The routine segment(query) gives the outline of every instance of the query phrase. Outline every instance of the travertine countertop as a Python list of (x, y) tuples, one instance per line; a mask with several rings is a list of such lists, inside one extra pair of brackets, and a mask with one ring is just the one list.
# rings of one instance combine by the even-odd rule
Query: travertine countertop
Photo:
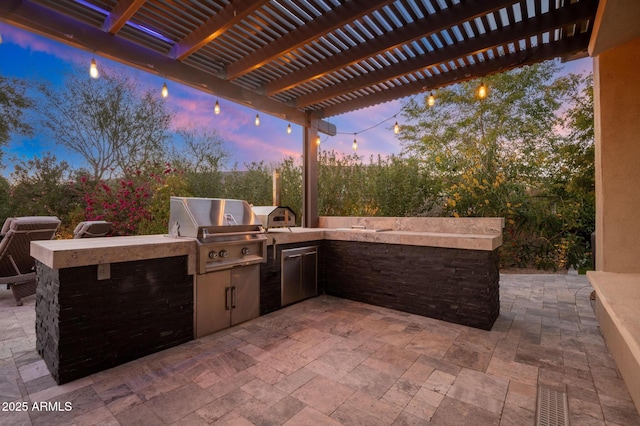
[(58, 269), (82, 266), (150, 259), (185, 255), (189, 256), (188, 267), (190, 275), (195, 273), (195, 258), (196, 246), (194, 240), (168, 237), (163, 235), (150, 235), (146, 236), (107, 237), (78, 239), (32, 241), (30, 250), (31, 256), (52, 269)]
[(441, 232), (431, 232), (361, 229), (352, 229), (348, 228), (340, 229), (304, 228), (279, 228), (269, 230), (267, 244), (284, 244), (327, 239), (328, 240), (351, 241), (392, 244), (411, 245), (493, 251), (502, 244), (502, 234), (488, 234)]
[[(36, 241), (31, 243), (31, 255), (36, 259), (52, 269), (58, 269), (74, 267), (185, 255), (189, 256), (189, 274), (195, 273), (196, 255), (196, 245), (194, 240), (189, 238), (175, 238), (162, 235), (151, 235), (147, 236), (111, 237), (79, 239)], [(449, 228), (437, 228), (438, 232), (428, 232), (416, 230), (396, 230), (381, 228), (352, 229), (348, 228), (307, 228), (299, 227), (270, 229), (267, 235), (267, 245), (276, 245), (325, 240), (352, 241), (374, 243), (423, 246), (492, 251), (502, 245), (502, 235), (498, 232), (479, 233), (477, 229), (461, 228)]]

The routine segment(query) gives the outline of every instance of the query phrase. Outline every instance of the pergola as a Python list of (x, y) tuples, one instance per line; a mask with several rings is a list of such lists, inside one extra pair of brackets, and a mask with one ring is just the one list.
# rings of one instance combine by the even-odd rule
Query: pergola
[(599, 0), (349, 0), (7, 0), (0, 5), (1, 18), (15, 25), (165, 77), (304, 127), (304, 225), (317, 226), (317, 175), (315, 138), (318, 132), (335, 135), (336, 127), (323, 119), (455, 83), (558, 57), (569, 59), (586, 56)]
[(315, 139), (318, 132), (336, 134), (336, 128), (324, 119), (421, 92), (429, 92), (439, 87), (558, 57), (569, 60), (588, 55), (594, 57), (594, 86), (596, 150), (596, 273), (590, 276), (601, 300), (619, 300), (619, 306), (612, 302), (602, 306), (598, 316), (611, 349), (637, 406), (640, 404), (640, 317), (626, 304), (640, 302), (640, 191), (636, 188), (640, 177), (640, 101), (640, 1), (634, 0), (3, 0), (0, 4), (0, 18), (8, 23), (162, 76), (303, 126), (304, 190), (304, 225), (317, 227), (317, 150)]

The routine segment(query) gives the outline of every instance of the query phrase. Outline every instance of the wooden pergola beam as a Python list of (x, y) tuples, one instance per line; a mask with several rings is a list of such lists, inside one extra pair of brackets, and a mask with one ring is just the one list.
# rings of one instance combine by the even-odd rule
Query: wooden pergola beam
[(181, 61), (183, 60), (204, 46), (247, 17), (253, 12), (269, 2), (269, 0), (237, 0), (228, 4), (224, 9), (217, 13), (206, 21), (198, 28), (172, 47), (168, 53), (168, 57)]
[(102, 30), (111, 34), (116, 34), (147, 0), (120, 0), (106, 18), (102, 26)]

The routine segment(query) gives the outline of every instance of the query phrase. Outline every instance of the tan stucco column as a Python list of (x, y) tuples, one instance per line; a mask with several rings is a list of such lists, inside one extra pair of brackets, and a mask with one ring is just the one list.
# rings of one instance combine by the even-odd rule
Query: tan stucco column
[(594, 86), (596, 166), (596, 270), (610, 272), (640, 273), (640, 37), (604, 52), (594, 58)]

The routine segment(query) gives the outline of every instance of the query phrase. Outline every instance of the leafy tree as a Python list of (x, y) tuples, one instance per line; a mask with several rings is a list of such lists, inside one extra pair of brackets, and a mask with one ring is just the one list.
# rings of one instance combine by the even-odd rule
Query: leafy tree
[(281, 204), (294, 210), (298, 226), (302, 223), (302, 217), (303, 213), (302, 206), (303, 182), (301, 158), (298, 162), (292, 157), (287, 157), (277, 166), (280, 170), (281, 182)]
[[(34, 101), (26, 95), (27, 86), (25, 82), (17, 79), (9, 78), (0, 75), (0, 147), (6, 144), (9, 140), (11, 133), (29, 135), (33, 134), (31, 126), (23, 121), (23, 112), (34, 105)], [(2, 151), (0, 151), (0, 161), (2, 158)]]
[(491, 92), (487, 98), (480, 100), (476, 97), (477, 82), (467, 82), (439, 90), (435, 107), (429, 107), (426, 102), (422, 103), (413, 102), (407, 105), (406, 116), (414, 123), (403, 126), (400, 136), (405, 152), (422, 160), (432, 174), (442, 176), (451, 215), (480, 216), (494, 215), (502, 209), (510, 189), (502, 184), (506, 181), (513, 182), (537, 182), (545, 172), (544, 166), (558, 138), (554, 128), (561, 122), (556, 114), (568, 85), (553, 77), (559, 70), (555, 62), (549, 61), (492, 76), (484, 80)]
[(49, 152), (40, 157), (19, 160), (15, 166), (11, 178), (12, 184), (11, 189), (10, 210), (12, 216), (45, 215), (51, 215), (59, 217), (65, 226), (70, 226), (69, 219), (69, 214), (78, 203), (78, 199), (70, 189), (70, 179), (71, 169), (66, 161), (58, 161), (56, 157)]
[(593, 81), (592, 74), (585, 77), (579, 76), (569, 76), (572, 86), (572, 90), (567, 101), (569, 107), (564, 117), (564, 124), (566, 135), (561, 141), (555, 156), (552, 160), (554, 164), (560, 165), (557, 175), (557, 183), (552, 186), (557, 197), (561, 202), (558, 209), (563, 221), (563, 227), (566, 231), (568, 263), (577, 266), (589, 266), (592, 254), (591, 239), (591, 234), (595, 229), (595, 149), (594, 124)]
[(172, 161), (177, 167), (184, 171), (184, 176), (192, 194), (199, 197), (209, 197), (222, 186), (222, 170), (230, 156), (223, 141), (215, 131), (197, 128), (194, 124), (184, 128), (178, 129), (177, 134), (180, 142), (179, 147), (174, 147)]
[(212, 195), (216, 197), (242, 199), (253, 205), (259, 206), (272, 204), (272, 167), (261, 161), (259, 162), (252, 162), (245, 165), (246, 170), (238, 170), (237, 165), (234, 166), (233, 170), (224, 174), (223, 183), (218, 192)]
[[(440, 194), (445, 200), (445, 214), (456, 216), (502, 216), (506, 218), (503, 251), (503, 264), (547, 268), (565, 267), (570, 264), (579, 265), (584, 254), (585, 242), (584, 234), (592, 225), (592, 217), (581, 213), (592, 211), (593, 199), (588, 196), (592, 177), (592, 102), (588, 95), (590, 81), (584, 82), (577, 76), (558, 77), (559, 66), (554, 60), (485, 78), (490, 95), (481, 101), (475, 95), (477, 82), (460, 84), (439, 90), (435, 106), (429, 107), (426, 102), (413, 101), (408, 104), (405, 115), (411, 122), (402, 127), (401, 139), (406, 154), (420, 160), (422, 168), (436, 181), (440, 182)], [(573, 106), (563, 115), (562, 104), (568, 101)]]
[(10, 203), (11, 201), (11, 188), (10, 184), (8, 180), (2, 176), (0, 176), (0, 224), (4, 223), (5, 219), (12, 216), (12, 211)]
[(369, 216), (376, 215), (379, 208), (372, 192), (370, 190), (371, 182), (367, 166), (363, 164), (362, 159), (356, 154), (342, 155), (334, 151), (320, 151), (318, 169), (318, 207), (320, 215), (326, 215), (337, 216), (341, 215), (350, 216)]
[(595, 153), (593, 89), (593, 75), (584, 76), (572, 75), (566, 78), (572, 89), (566, 101), (569, 106), (564, 116), (563, 126), (566, 130), (566, 136), (561, 138), (553, 157), (553, 163), (557, 167), (556, 171), (562, 178), (568, 192), (584, 195), (595, 194)]
[(103, 71), (99, 79), (90, 79), (85, 72), (79, 70), (67, 77), (63, 89), (58, 91), (46, 86), (41, 86), (41, 90), (44, 95), (44, 104), (42, 110), (42, 124), (56, 142), (71, 151), (80, 154), (87, 162), (93, 181), (137, 171), (147, 163), (163, 160), (171, 117), (164, 102), (150, 91), (141, 92), (132, 79)]
[(438, 215), (442, 212), (438, 207), (438, 200), (433, 196), (439, 192), (436, 186), (438, 182), (434, 181), (423, 169), (420, 160), (414, 157), (405, 157), (393, 155), (385, 157), (378, 156), (376, 160), (371, 159), (370, 164), (367, 168), (370, 175), (371, 182), (369, 190), (374, 196), (378, 207), (377, 216), (429, 216)]

